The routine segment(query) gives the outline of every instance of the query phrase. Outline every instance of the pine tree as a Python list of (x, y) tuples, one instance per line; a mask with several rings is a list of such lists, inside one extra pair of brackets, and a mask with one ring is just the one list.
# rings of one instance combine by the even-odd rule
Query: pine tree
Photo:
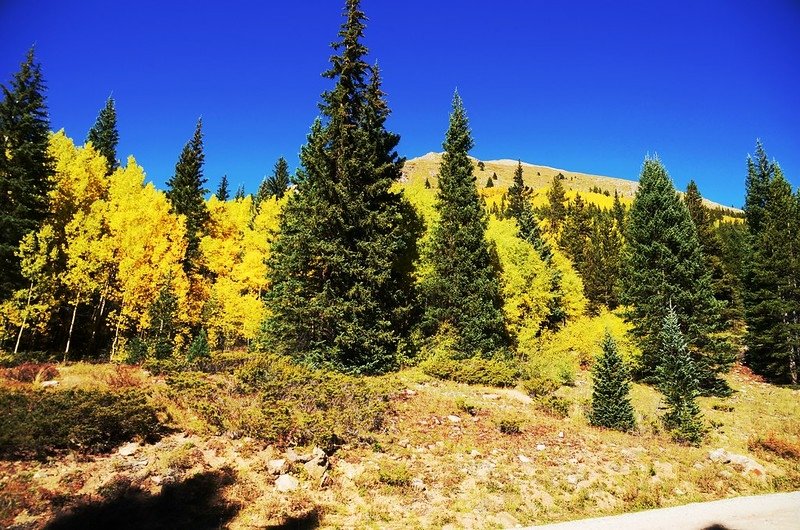
[(757, 139), (755, 159), (749, 156), (747, 160), (747, 174), (745, 182), (746, 192), (744, 210), (746, 214), (749, 230), (754, 234), (762, 233), (762, 223), (766, 206), (770, 192), (769, 187), (775, 176), (775, 164), (769, 161), (765, 150), (761, 141)]
[(494, 187), (494, 183), (492, 179), (490, 178), (486, 180), (485, 188), (490, 188)]
[(627, 249), (622, 269), (622, 302), (629, 306), (628, 319), (633, 325), (632, 332), (642, 349), (641, 376), (647, 380), (654, 375), (659, 363), (659, 332), (668, 306), (674, 306), (682, 329), (686, 336), (698, 370), (701, 387), (705, 392), (723, 394), (729, 392), (727, 385), (718, 375), (729, 368), (734, 359), (730, 345), (718, 336), (722, 326), (718, 303), (713, 295), (710, 273), (706, 267), (697, 237), (697, 233), (686, 206), (680, 199), (663, 165), (656, 159), (649, 158), (644, 161), (638, 190), (629, 214), (626, 238)]
[(341, 40), (332, 46), (338, 52), (324, 76), (335, 81), (335, 87), (322, 95), (321, 118), (315, 122), (301, 153), (295, 193), (291, 194), (281, 216), (280, 233), (273, 245), (269, 261), (273, 286), (267, 300), (271, 313), (265, 324), (261, 344), (275, 351), (287, 353), (307, 363), (328, 366), (351, 373), (381, 373), (396, 367), (416, 318), (415, 291), (412, 278), (420, 221), (402, 194), (391, 190), (392, 184), (400, 178), (403, 162), (395, 150), (400, 137), (386, 130), (385, 123), (389, 113), (380, 84), (380, 72), (363, 61), (368, 51), (362, 42), (365, 26), (359, 0), (346, 0), (346, 19), (339, 33)]
[(431, 184), (428, 177), (426, 177), (425, 183), (424, 185), (426, 189), (431, 189)]
[(700, 386), (697, 376), (697, 367), (687, 348), (675, 311), (670, 307), (665, 315), (660, 337), (661, 346), (659, 354), (661, 358), (657, 371), (658, 388), (665, 397), (668, 410), (662, 419), (667, 429), (671, 431), (675, 441), (698, 445), (702, 439), (705, 431), (700, 410), (695, 400), (700, 394)]
[(188, 243), (184, 267), (186, 271), (197, 271), (199, 266), (199, 243), (201, 238), (205, 233), (206, 225), (209, 219), (209, 215), (204, 196), (208, 191), (204, 187), (206, 180), (203, 175), (204, 154), (202, 132), (202, 119), (199, 119), (192, 139), (185, 145), (176, 164), (175, 173), (168, 181), (166, 195), (170, 203), (173, 212), (185, 216), (186, 228), (186, 235)]
[(45, 99), (45, 84), (39, 63), (35, 62), (34, 51), (31, 47), (17, 74), (13, 76), (9, 87), (1, 85), (3, 97), (0, 107), (0, 299), (6, 299), (14, 290), (24, 287), (19, 261), (15, 255), (22, 239), (25, 235), (37, 229), (48, 214), (48, 195), (54, 170), (53, 162), (48, 152), (49, 129), (50, 125)]
[(229, 193), (229, 188), (228, 190), (229, 185), (227, 175), (223, 175), (216, 192), (215, 191), (215, 195), (219, 201), (226, 201), (230, 198)]
[(607, 330), (602, 345), (602, 353), (596, 360), (592, 371), (593, 376), (592, 408), (588, 419), (592, 425), (606, 427), (623, 431), (629, 431), (635, 429), (635, 420), (629, 394), (630, 390), (630, 378), (628, 368), (619, 354), (616, 343)]
[(684, 199), (697, 232), (698, 239), (705, 260), (706, 268), (710, 271), (712, 287), (715, 298), (722, 304), (721, 311), (721, 316), (726, 327), (730, 328), (736, 320), (740, 319), (742, 315), (742, 309), (740, 295), (736, 287), (736, 278), (725, 267), (722, 256), (723, 252), (722, 243), (717, 233), (711, 213), (703, 203), (703, 199), (695, 182), (691, 180), (688, 184)]
[(109, 96), (104, 107), (100, 112), (95, 123), (89, 131), (87, 137), (86, 141), (91, 142), (96, 151), (97, 151), (106, 158), (107, 166), (107, 175), (111, 175), (119, 165), (117, 158), (117, 148), (119, 137), (117, 126), (117, 119), (114, 99)]
[(587, 238), (584, 253), (585, 260), (582, 272), (584, 283), (584, 292), (590, 304), (590, 309), (597, 311), (602, 305), (612, 310), (618, 306), (619, 284), (620, 272), (624, 239), (615, 219), (613, 213), (604, 212), (594, 217), (591, 235)]
[(288, 165), (284, 157), (279, 157), (279, 158), (275, 165), (272, 175), (267, 178), (266, 183), (266, 190), (267, 197), (274, 197), (277, 199), (281, 199), (285, 194), (290, 184), (290, 178), (288, 170)]
[[(797, 282), (800, 277), (800, 195), (794, 195), (779, 166), (772, 161), (767, 168), (760, 163), (755, 165), (760, 170), (752, 181), (761, 183), (763, 178), (768, 179), (766, 195), (759, 199), (748, 197), (746, 203), (751, 206), (746, 212), (750, 231), (751, 251), (745, 282), (746, 289), (745, 300), (747, 329), (745, 362), (755, 371), (777, 382), (788, 382), (797, 385), (800, 360), (800, 287)], [(764, 193), (756, 186), (749, 186), (748, 194)], [(759, 142), (760, 159), (767, 160), (763, 148)], [(755, 164), (748, 162), (749, 170)]]
[(624, 234), (626, 227), (626, 211), (624, 206), (621, 202), (620, 197), (616, 189), (615, 188), (614, 195), (614, 200), (612, 208), (612, 216), (616, 222), (619, 231)]
[(463, 358), (477, 355), (488, 356), (507, 345), (507, 337), (502, 314), (502, 301), (485, 234), (487, 223), (486, 215), (479, 201), (472, 164), (467, 154), (473, 145), (465, 109), (457, 92), (453, 100), (453, 108), (444, 144), (444, 152), (439, 174), (439, 190), (435, 207), (440, 215), (440, 222), (433, 230), (430, 253), (433, 271), (423, 286), (426, 299), (426, 311), (423, 328), (430, 333), (437, 331), (446, 324), (455, 334), (455, 354)]
[(569, 204), (559, 240), (560, 247), (563, 249), (572, 262), (576, 270), (583, 276), (585, 273), (585, 250), (588, 238), (590, 237), (592, 232), (591, 219), (591, 214), (579, 192), (574, 201)]
[(206, 330), (202, 328), (191, 343), (187, 352), (187, 361), (191, 362), (203, 359), (206, 359), (210, 357), (210, 350)]
[(546, 194), (548, 200), (548, 204), (544, 209), (544, 216), (547, 221), (552, 234), (558, 234), (567, 214), (565, 203), (566, 199), (566, 194), (561, 179), (564, 177), (560, 173), (554, 177), (552, 183)]
[(236, 201), (240, 201), (244, 199), (246, 195), (244, 185), (240, 184), (237, 189), (234, 199)]

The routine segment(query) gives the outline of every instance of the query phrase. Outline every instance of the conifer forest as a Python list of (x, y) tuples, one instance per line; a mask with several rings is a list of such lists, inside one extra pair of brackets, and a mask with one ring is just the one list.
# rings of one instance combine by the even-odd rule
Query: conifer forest
[(746, 192), (740, 209), (718, 205), (702, 195), (702, 177), (678, 190), (660, 157), (643, 153), (637, 182), (581, 175), (515, 160), (477, 160), (468, 100), (454, 90), (439, 150), (406, 160), (387, 121), (392, 113), (378, 64), (368, 61), (369, 27), (360, 0), (346, 0), (318, 108), (294, 172), (285, 158), (269, 161), (270, 172), (254, 190), (205, 171), (204, 122), (198, 118), (163, 189), (156, 188), (133, 154), (119, 152), (116, 99), (101, 101), (91, 130), (54, 130), (49, 120), (47, 70), (32, 46), (11, 78), (0, 80), (0, 472), (0, 527), (20, 528), (504, 528), (656, 508), (742, 495), (800, 490), (800, 195), (758, 139), (740, 165)]

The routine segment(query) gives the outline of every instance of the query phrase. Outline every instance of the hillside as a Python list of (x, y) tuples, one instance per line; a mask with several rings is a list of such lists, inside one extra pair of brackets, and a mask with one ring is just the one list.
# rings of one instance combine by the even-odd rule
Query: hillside
[[(119, 443), (96, 455), (75, 451), (56, 453), (40, 459), (0, 460), (0, 526), (7, 528), (273, 528), (501, 528), (560, 521), (760, 493), (796, 490), (800, 485), (800, 391), (765, 384), (740, 367), (726, 377), (736, 392), (731, 399), (703, 398), (700, 402), (710, 431), (702, 447), (676, 445), (659, 425), (660, 395), (651, 387), (635, 384), (632, 393), (639, 428), (631, 434), (588, 427), (585, 412), (591, 393), (589, 372), (580, 371), (572, 385), (561, 388), (552, 399), (534, 400), (519, 390), (467, 385), (433, 379), (414, 368), (372, 380), (388, 392), (381, 416), (369, 435), (326, 450), (265, 441), (266, 431), (243, 432), (232, 424), (253, 424), (260, 400), (236, 390), (249, 354), (214, 354), (215, 373), (191, 371), (157, 375), (137, 367), (77, 364), (47, 368), (51, 382), (20, 382), (20, 370), (0, 371), (0, 395), (15, 390), (35, 391), (37, 396), (57, 396), (72, 389), (137, 392), (163, 408), (160, 417), (169, 427), (158, 440)], [(269, 394), (283, 393), (300, 384), (276, 373)], [(331, 399), (313, 383), (307, 388), (323, 401)], [(223, 428), (214, 427), (215, 410), (224, 410)]]
[[(590, 201), (593, 195), (590, 190), (600, 188), (603, 192), (608, 191), (611, 196), (617, 191), (625, 202), (630, 202), (638, 189), (638, 182), (621, 178), (589, 174), (522, 162), (526, 184), (536, 191), (544, 190), (551, 184), (553, 177), (559, 174), (564, 175), (564, 188), (587, 195)], [(442, 155), (432, 152), (420, 157), (407, 160), (404, 167), (403, 181), (409, 185), (424, 184), (426, 178), (435, 186), (438, 170)], [(517, 160), (502, 159), (500, 160), (484, 160), (484, 169), (480, 170), (476, 165), (476, 175), (478, 187), (483, 188), (487, 179), (496, 174), (495, 188), (506, 189), (511, 185), (517, 164)], [(707, 206), (711, 208), (721, 208), (735, 212), (741, 212), (737, 209), (726, 206), (704, 198)]]

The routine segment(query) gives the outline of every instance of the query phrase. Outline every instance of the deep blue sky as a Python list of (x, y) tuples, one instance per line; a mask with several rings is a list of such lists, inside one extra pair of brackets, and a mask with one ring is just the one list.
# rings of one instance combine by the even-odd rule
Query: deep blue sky
[[(694, 178), (705, 196), (726, 204), (743, 204), (745, 159), (759, 136), (794, 185), (800, 184), (800, 7), (797, 0), (732, 1), (723, 0), (644, 2), (497, 1), (363, 0), (369, 18), (365, 42), (382, 67), (392, 113), (390, 128), (402, 135), (401, 154), (410, 158), (441, 148), (453, 91), (457, 87), (466, 104), (477, 145), (471, 154), (483, 159), (510, 158), (572, 170), (636, 179), (644, 154), (658, 152), (679, 187)], [(242, 182), (251, 192), (281, 154), (293, 166), (315, 115), (320, 93), (331, 84), (319, 75), (326, 67), (341, 19), (343, 0), (197, 2), (0, 0), (0, 80), (6, 83), (34, 42), (46, 78), (52, 125), (81, 143), (109, 93), (117, 100), (121, 158), (133, 154), (158, 186), (163, 186), (201, 114), (205, 123), (207, 186), (213, 190), (224, 172), (234, 188)]]

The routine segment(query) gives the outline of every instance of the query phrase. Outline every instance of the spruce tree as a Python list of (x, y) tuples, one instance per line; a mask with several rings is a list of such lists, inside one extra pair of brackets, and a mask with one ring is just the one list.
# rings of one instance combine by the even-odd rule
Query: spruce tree
[(625, 208), (620, 199), (620, 196), (615, 188), (614, 195), (614, 200), (612, 208), (612, 216), (616, 222), (619, 231), (624, 234), (626, 227), (626, 212)]
[(277, 199), (281, 199), (285, 194), (290, 184), (290, 179), (287, 161), (282, 157), (279, 158), (274, 167), (273, 174), (267, 178), (266, 183), (266, 190), (265, 190), (267, 197), (274, 197)]
[(565, 203), (566, 199), (566, 194), (561, 179), (564, 177), (560, 173), (554, 177), (552, 183), (546, 194), (548, 200), (548, 204), (544, 209), (544, 217), (547, 219), (551, 234), (558, 234), (567, 214)]
[(445, 325), (455, 334), (455, 356), (463, 358), (479, 355), (487, 357), (507, 345), (507, 335), (504, 325), (499, 287), (485, 236), (487, 219), (478, 197), (472, 163), (468, 155), (473, 143), (465, 110), (460, 97), (455, 93), (439, 176), (439, 189), (435, 206), (440, 216), (439, 224), (433, 228), (430, 250), (432, 272), (423, 285), (426, 304), (426, 310), (423, 328), (429, 333), (435, 333)]
[(584, 292), (589, 302), (591, 310), (596, 311), (602, 306), (613, 309), (619, 305), (619, 281), (624, 239), (612, 212), (602, 212), (595, 216), (592, 224), (591, 235), (587, 238), (584, 253), (584, 263), (582, 273), (584, 284)]
[(203, 175), (204, 154), (202, 132), (202, 119), (198, 119), (195, 131), (192, 138), (184, 147), (175, 168), (175, 175), (168, 180), (166, 195), (170, 203), (173, 212), (185, 216), (186, 227), (187, 247), (184, 268), (187, 272), (199, 270), (199, 243), (210, 217), (205, 201), (204, 196), (208, 191), (204, 187), (206, 180)]
[(25, 282), (22, 277), (16, 252), (24, 235), (37, 229), (48, 214), (48, 194), (51, 188), (51, 177), (54, 172), (54, 164), (48, 152), (50, 128), (48, 113), (45, 101), (45, 84), (39, 63), (35, 61), (33, 48), (31, 48), (20, 68), (13, 76), (9, 86), (1, 85), (3, 98), (0, 104), (0, 198), (0, 292), (0, 300), (7, 298), (13, 291), (24, 286)]
[(665, 315), (660, 337), (661, 346), (659, 354), (661, 359), (657, 371), (658, 386), (665, 398), (668, 409), (662, 419), (666, 428), (670, 430), (675, 440), (684, 443), (698, 445), (702, 439), (705, 431), (700, 410), (695, 400), (700, 394), (700, 383), (697, 376), (698, 370), (692, 357), (689, 352), (680, 328), (678, 316), (670, 306)]
[(230, 198), (229, 193), (229, 185), (227, 175), (223, 175), (223, 176), (215, 193), (215, 195), (219, 201), (226, 201)]
[(775, 176), (775, 164), (768, 159), (766, 152), (761, 141), (757, 139), (755, 158), (748, 156), (747, 163), (747, 174), (745, 182), (746, 192), (744, 209), (751, 234), (758, 234), (762, 232), (762, 223), (766, 206), (770, 192), (769, 187)]
[(710, 211), (703, 203), (703, 199), (695, 182), (691, 180), (688, 184), (684, 199), (697, 232), (698, 238), (705, 261), (706, 267), (711, 272), (711, 282), (715, 298), (722, 304), (721, 311), (721, 317), (726, 328), (732, 327), (735, 321), (742, 317), (742, 309), (740, 295), (736, 287), (736, 277), (724, 266), (722, 243), (719, 237)]
[(679, 197), (665, 169), (658, 159), (647, 158), (644, 163), (637, 192), (629, 214), (626, 238), (627, 248), (622, 268), (622, 302), (629, 306), (627, 317), (633, 325), (632, 332), (642, 350), (641, 375), (645, 380), (653, 378), (659, 363), (659, 332), (665, 317), (665, 308), (671, 305), (675, 307), (681, 327), (687, 338), (698, 371), (701, 388), (707, 393), (724, 394), (729, 392), (727, 384), (717, 375), (728, 370), (734, 359), (730, 346), (718, 335), (721, 330), (720, 305), (714, 297), (710, 273), (705, 264), (697, 234), (686, 206)]
[(559, 245), (565, 252), (572, 262), (576, 270), (583, 276), (585, 272), (585, 250), (587, 241), (592, 232), (591, 219), (591, 214), (586, 204), (578, 192), (574, 201), (569, 204), (559, 240)]
[(635, 429), (635, 421), (632, 406), (630, 400), (630, 378), (628, 368), (619, 354), (616, 343), (607, 330), (602, 343), (602, 353), (596, 360), (592, 370), (593, 378), (593, 387), (591, 409), (589, 417), (590, 424), (625, 431), (629, 431)]
[(237, 189), (236, 193), (234, 196), (234, 200), (236, 201), (240, 201), (244, 199), (246, 195), (244, 185), (240, 184)]
[[(794, 195), (779, 166), (772, 161), (770, 168), (764, 173), (768, 175), (767, 193), (756, 213), (755, 223), (749, 224), (754, 213), (753, 207), (746, 212), (751, 235), (751, 252), (745, 283), (746, 289), (745, 300), (747, 329), (745, 362), (756, 372), (776, 382), (797, 384), (800, 361), (800, 287), (797, 282), (800, 277), (800, 195)], [(761, 192), (750, 187), (748, 193)], [(751, 205), (757, 201), (750, 200)]]
[(492, 188), (494, 187), (494, 183), (492, 179), (490, 178), (488, 178), (485, 185), (485, 188)]
[(96, 151), (97, 151), (106, 158), (107, 168), (106, 174), (110, 176), (119, 165), (117, 159), (117, 148), (119, 137), (117, 126), (117, 119), (114, 99), (109, 96), (104, 107), (100, 112), (95, 123), (89, 131), (87, 137), (87, 142), (91, 142)]
[(271, 313), (265, 324), (260, 346), (295, 356), (300, 361), (353, 373), (381, 373), (396, 367), (417, 316), (412, 271), (421, 224), (401, 192), (392, 192), (391, 185), (400, 178), (403, 162), (396, 152), (399, 136), (386, 130), (385, 122), (390, 112), (381, 89), (379, 72), (364, 61), (368, 49), (362, 43), (366, 20), (357, 0), (347, 0), (345, 18), (330, 66), (324, 77), (334, 80), (334, 88), (322, 94), (321, 119), (316, 120), (301, 153), (295, 193), (291, 194), (281, 216), (280, 231), (269, 258), (273, 287), (266, 299)]

